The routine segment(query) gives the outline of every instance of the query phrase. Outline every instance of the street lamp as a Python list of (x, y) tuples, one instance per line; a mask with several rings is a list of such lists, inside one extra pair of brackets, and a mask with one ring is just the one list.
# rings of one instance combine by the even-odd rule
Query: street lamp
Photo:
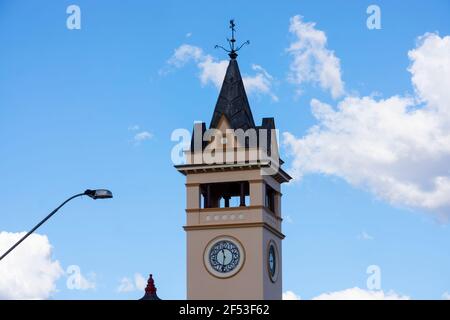
[(66, 200), (59, 206), (55, 209), (24, 236), (17, 242), (7, 251), (0, 257), (0, 261), (19, 245), (23, 241), (37, 229), (44, 223), (52, 216), (62, 207), (68, 202), (73, 199), (85, 195), (95, 200), (98, 199), (108, 199), (113, 197), (112, 192), (108, 190), (104, 189), (99, 189), (93, 190), (87, 189), (85, 192), (77, 194), (71, 197)]

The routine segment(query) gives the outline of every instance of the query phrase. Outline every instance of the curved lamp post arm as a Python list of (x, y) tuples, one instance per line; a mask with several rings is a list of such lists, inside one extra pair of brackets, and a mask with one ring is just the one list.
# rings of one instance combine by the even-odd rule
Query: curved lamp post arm
[(32, 229), (18, 241), (7, 251), (0, 257), (0, 261), (6, 256), (13, 250), (22, 242), (29, 236), (44, 223), (51, 217), (62, 207), (68, 202), (73, 199), (77, 197), (79, 197), (85, 195), (84, 193), (80, 193), (71, 197), (66, 200), (59, 206), (55, 209), (41, 221)]
[(101, 198), (111, 198), (113, 194), (107, 190), (89, 190), (89, 189), (84, 192), (77, 194), (71, 197), (66, 200), (42, 220), (25, 235), (18, 241), (0, 257), (0, 261), (5, 257), (37, 229), (50, 218), (62, 207), (67, 203), (73, 199), (81, 196), (86, 195), (94, 199)]

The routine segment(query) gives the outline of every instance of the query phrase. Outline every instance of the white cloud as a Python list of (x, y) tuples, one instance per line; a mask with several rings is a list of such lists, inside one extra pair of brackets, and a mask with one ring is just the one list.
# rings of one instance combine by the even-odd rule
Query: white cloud
[(132, 131), (136, 131), (140, 129), (140, 126), (138, 125), (133, 125), (129, 126), (128, 130)]
[(325, 293), (313, 298), (313, 300), (410, 300), (410, 297), (398, 294), (393, 291), (386, 292), (386, 293), (381, 290), (366, 290), (356, 287), (347, 289), (340, 291)]
[[(56, 290), (56, 281), (65, 273), (60, 265), (59, 261), (51, 259), (52, 247), (48, 240), (47, 236), (38, 234), (32, 234), (13, 251), (0, 262), (0, 299), (48, 299)], [(18, 233), (0, 232), (0, 253), (4, 252), (24, 235), (25, 232)]]
[(346, 97), (334, 107), (314, 99), (311, 102), (312, 112), (318, 122), (303, 138), (297, 138), (290, 133), (284, 133), (284, 143), (293, 157), (292, 169), (294, 176), (300, 178), (307, 173), (318, 173), (340, 177), (352, 185), (368, 190), (380, 198), (393, 204), (435, 212), (440, 219), (448, 219), (450, 213), (450, 89), (450, 36), (440, 38), (437, 34), (427, 34), (420, 38), (417, 47), (408, 53), (411, 60), (410, 72), (417, 97), (396, 95), (385, 99), (376, 99), (372, 97)]
[(134, 141), (138, 143), (153, 138), (153, 134), (152, 134), (147, 131), (143, 131), (138, 133), (134, 135)]
[(121, 279), (116, 291), (120, 293), (129, 292), (136, 290), (134, 284), (130, 278), (126, 277), (125, 277)]
[(442, 296), (442, 299), (445, 300), (450, 300), (450, 293), (448, 292), (444, 292)]
[(266, 70), (259, 65), (253, 64), (252, 69), (257, 72), (255, 76), (243, 76), (243, 80), (245, 87), (246, 91), (250, 93), (254, 92), (269, 95), (273, 101), (277, 102), (279, 100), (277, 96), (272, 93), (272, 87), (271, 89), (273, 78)]
[(120, 281), (119, 285), (116, 290), (117, 292), (122, 293), (136, 291), (144, 291), (145, 287), (146, 287), (147, 281), (140, 273), (135, 273), (134, 278), (135, 279), (132, 279), (128, 277), (123, 277)]
[(129, 126), (128, 129), (130, 131), (135, 132), (133, 137), (134, 145), (136, 146), (145, 141), (148, 140), (152, 139), (154, 136), (153, 134), (147, 131), (142, 131), (139, 125), (135, 124), (136, 125)]
[(445, 116), (447, 126), (450, 121), (450, 36), (441, 37), (433, 33), (427, 33), (418, 38), (418, 44), (416, 48), (408, 52), (409, 59), (413, 62), (408, 70), (412, 75), (412, 82), (417, 94), (421, 101), (426, 103), (428, 108), (436, 112), (441, 116)]
[[(340, 291), (324, 293), (311, 299), (314, 300), (410, 300), (410, 297), (408, 296), (398, 294), (392, 290), (385, 293), (384, 291), (380, 290), (366, 290), (355, 287), (353, 288), (347, 289)], [(301, 297), (292, 291), (288, 290), (282, 294), (282, 300), (301, 300)]]
[(293, 292), (288, 290), (289, 291), (283, 292), (282, 296), (282, 300), (301, 300), (301, 297)]
[[(199, 70), (199, 78), (202, 85), (213, 84), (216, 88), (220, 89), (224, 78), (227, 67), (229, 62), (226, 60), (218, 60), (209, 54), (205, 54), (201, 48), (186, 44), (184, 44), (175, 49), (174, 53), (168, 61), (169, 66), (180, 68), (192, 60), (196, 63)], [(278, 101), (278, 97), (272, 92), (273, 78), (264, 68), (259, 65), (253, 64), (252, 69), (257, 73), (252, 76), (243, 75), (243, 80), (246, 90), (250, 95), (251, 93), (267, 95), (271, 97), (273, 101)]]
[(205, 84), (211, 83), (216, 86), (216, 88), (220, 89), (225, 75), (228, 64), (228, 61), (224, 60), (219, 61), (215, 61), (213, 57), (206, 55), (203, 60), (198, 63), (198, 68), (201, 70), (199, 75), (202, 85), (207, 85)]
[(364, 230), (358, 235), (358, 239), (363, 240), (374, 240), (374, 237), (369, 234), (365, 231)]
[(147, 280), (144, 277), (144, 276), (139, 273), (136, 273), (134, 278), (135, 282), (135, 286), (137, 290), (143, 291), (145, 288), (147, 284)]
[(203, 51), (201, 48), (194, 46), (186, 44), (184, 44), (179, 47), (175, 49), (173, 54), (169, 60), (168, 59), (168, 64), (177, 67), (181, 67), (185, 65), (189, 61), (193, 60), (198, 62), (199, 60), (203, 59), (204, 55)]
[(191, 31), (190, 33), (189, 31), (188, 34), (187, 32), (185, 36), (187, 37), (185, 38), (190, 38), (192, 35)]
[(340, 60), (335, 56), (334, 52), (326, 48), (327, 38), (324, 32), (315, 28), (315, 23), (309, 22), (303, 22), (301, 16), (297, 15), (290, 19), (290, 25), (289, 30), (295, 37), (294, 41), (286, 51), (292, 56), (293, 60), (290, 65), (289, 81), (299, 86), (298, 92), (301, 93), (301, 85), (308, 83), (319, 84), (322, 89), (329, 90), (333, 98), (337, 98), (344, 94), (344, 83), (341, 78)]

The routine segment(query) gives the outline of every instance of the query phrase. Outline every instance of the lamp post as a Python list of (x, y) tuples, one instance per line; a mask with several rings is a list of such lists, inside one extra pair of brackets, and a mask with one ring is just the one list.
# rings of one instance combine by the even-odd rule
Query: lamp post
[(87, 189), (85, 192), (77, 194), (71, 197), (66, 200), (59, 206), (55, 209), (24, 236), (18, 241), (7, 251), (0, 257), (0, 261), (5, 257), (13, 250), (30, 235), (51, 217), (62, 207), (68, 202), (73, 199), (85, 195), (95, 200), (98, 199), (108, 199), (113, 197), (112, 192), (108, 190), (104, 189), (99, 189), (93, 190)]

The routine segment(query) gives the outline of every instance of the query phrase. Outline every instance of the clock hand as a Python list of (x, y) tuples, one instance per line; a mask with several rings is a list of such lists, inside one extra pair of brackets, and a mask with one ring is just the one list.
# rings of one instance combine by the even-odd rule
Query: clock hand
[(223, 259), (222, 264), (222, 271), (224, 271), (225, 263), (225, 252), (223, 248), (222, 250), (223, 257), (222, 261)]

